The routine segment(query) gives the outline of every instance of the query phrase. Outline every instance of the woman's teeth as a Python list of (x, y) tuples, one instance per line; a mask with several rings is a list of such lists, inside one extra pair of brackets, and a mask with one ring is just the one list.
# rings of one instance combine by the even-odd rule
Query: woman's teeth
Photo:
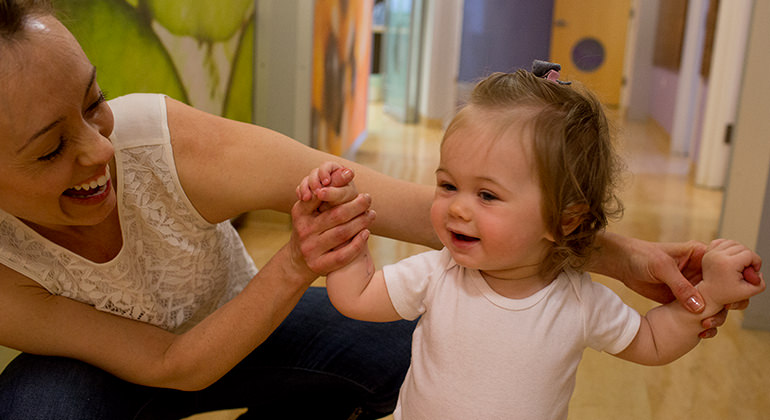
[(109, 175), (102, 175), (96, 180), (73, 187), (77, 191), (83, 190), (88, 191), (88, 190), (97, 188), (105, 185), (109, 179)]
[(71, 189), (78, 191), (82, 190), (87, 191), (101, 187), (103, 187), (109, 181), (110, 177), (109, 166), (106, 165), (105, 174), (99, 177), (95, 180), (72, 187)]
[(109, 167), (107, 167), (104, 175), (100, 176), (95, 180), (75, 186), (65, 191), (65, 195), (77, 198), (88, 198), (99, 194), (105, 191), (107, 185), (110, 179), (109, 171)]

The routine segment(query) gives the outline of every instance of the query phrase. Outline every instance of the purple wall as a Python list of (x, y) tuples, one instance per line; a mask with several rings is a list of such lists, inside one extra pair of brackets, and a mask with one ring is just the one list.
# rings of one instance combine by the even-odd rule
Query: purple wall
[(530, 69), (533, 59), (548, 59), (550, 47), (551, 25), (553, 12), (554, 0), (533, 1), (529, 0), (465, 0), (459, 74), (459, 81), (474, 82), (494, 71), (510, 72), (520, 68)]

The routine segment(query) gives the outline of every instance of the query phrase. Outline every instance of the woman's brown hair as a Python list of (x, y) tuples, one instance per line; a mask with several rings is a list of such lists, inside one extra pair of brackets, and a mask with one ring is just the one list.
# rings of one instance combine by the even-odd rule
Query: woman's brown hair
[(50, 0), (0, 0), (0, 37), (7, 40), (12, 39), (22, 33), (24, 24), (29, 17), (33, 16), (51, 14), (53, 10)]

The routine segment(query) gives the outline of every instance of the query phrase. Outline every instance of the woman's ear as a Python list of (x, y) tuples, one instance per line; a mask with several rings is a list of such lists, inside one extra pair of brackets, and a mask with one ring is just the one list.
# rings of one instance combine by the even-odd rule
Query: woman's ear
[(562, 214), (561, 224), (562, 234), (566, 236), (570, 234), (583, 222), (586, 213), (588, 213), (589, 209), (588, 205), (584, 204), (575, 204), (567, 206), (567, 207)]

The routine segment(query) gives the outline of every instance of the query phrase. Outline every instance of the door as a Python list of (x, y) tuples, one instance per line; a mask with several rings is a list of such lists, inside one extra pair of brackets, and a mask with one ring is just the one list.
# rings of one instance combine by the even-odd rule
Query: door
[(578, 80), (595, 92), (606, 106), (618, 106), (620, 102), (620, 94), (623, 83), (623, 63), (627, 29), (631, 11), (631, 0), (555, 0), (554, 7), (550, 54), (550, 60), (562, 65), (561, 80)]
[(384, 70), (383, 74), (384, 84), (384, 111), (403, 123), (415, 123), (418, 119), (418, 102), (422, 25), (423, 0), (386, 0), (384, 51)]

